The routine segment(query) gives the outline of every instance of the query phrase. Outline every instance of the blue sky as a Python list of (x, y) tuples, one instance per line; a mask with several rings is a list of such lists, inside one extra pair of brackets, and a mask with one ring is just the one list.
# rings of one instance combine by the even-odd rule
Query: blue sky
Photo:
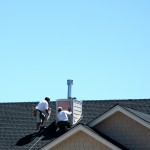
[(11, 102), (34, 101), (39, 101), (46, 96), (50, 96), (52, 100), (63, 98), (67, 98), (67, 79), (71, 79), (75, 82), (72, 87), (72, 96), (80, 100), (132, 99), (150, 98), (150, 68), (149, 70), (150, 62), (150, 0), (128, 0), (124, 1), (116, 0), (108, 0), (104, 1), (98, 0), (75, 0), (77, 1), (63, 0), (53, 1), (47, 0), (43, 1), (39, 0), (28, 0), (24, 1), (16, 0), (8, 0), (4, 1), (0, 0), (0, 5), (0, 90), (0, 102)]

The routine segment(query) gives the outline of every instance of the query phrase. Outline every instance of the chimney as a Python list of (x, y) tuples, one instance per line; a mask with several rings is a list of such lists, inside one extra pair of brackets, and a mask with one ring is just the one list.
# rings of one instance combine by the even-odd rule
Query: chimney
[(69, 79), (68, 81), (67, 79), (68, 91), (68, 99), (71, 99), (71, 89), (73, 84), (73, 80)]
[(68, 98), (66, 99), (57, 99), (56, 102), (56, 114), (58, 113), (57, 109), (59, 108), (57, 107), (61, 107), (64, 109), (62, 110), (67, 110), (71, 108), (72, 114), (70, 118), (69, 119), (69, 123), (70, 121), (71, 125), (74, 125), (79, 122), (82, 118), (82, 101), (78, 100), (74, 97), (72, 97), (71, 92), (72, 92), (71, 89), (73, 84), (73, 80), (69, 80), (71, 79), (67, 80), (68, 90)]

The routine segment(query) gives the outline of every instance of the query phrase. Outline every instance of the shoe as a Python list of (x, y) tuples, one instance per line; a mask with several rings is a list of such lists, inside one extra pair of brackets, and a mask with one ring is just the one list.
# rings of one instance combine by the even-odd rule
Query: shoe
[(46, 127), (42, 126), (40, 127), (40, 131), (46, 129)]

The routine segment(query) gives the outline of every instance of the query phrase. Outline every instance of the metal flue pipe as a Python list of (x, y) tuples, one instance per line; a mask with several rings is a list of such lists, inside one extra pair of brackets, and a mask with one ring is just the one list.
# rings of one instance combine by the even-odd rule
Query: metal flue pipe
[(67, 79), (68, 91), (68, 99), (71, 99), (71, 91), (72, 93), (71, 89), (72, 91), (73, 80), (69, 79), (68, 81)]

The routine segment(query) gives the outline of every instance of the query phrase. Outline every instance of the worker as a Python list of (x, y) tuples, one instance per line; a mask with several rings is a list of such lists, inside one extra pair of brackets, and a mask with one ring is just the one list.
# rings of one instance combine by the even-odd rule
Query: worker
[(72, 112), (71, 111), (63, 110), (62, 111), (62, 107), (58, 107), (58, 112), (56, 122), (57, 120), (57, 127), (59, 128), (59, 132), (62, 133), (64, 133), (67, 129), (71, 127), (68, 117), (68, 116), (72, 115)]
[(44, 124), (45, 120), (48, 120), (50, 116), (51, 110), (50, 106), (49, 108), (50, 97), (45, 97), (45, 99), (43, 101), (39, 102), (39, 103), (36, 107), (35, 109), (37, 110), (36, 119), (37, 117), (37, 131), (39, 131), (45, 128)]

